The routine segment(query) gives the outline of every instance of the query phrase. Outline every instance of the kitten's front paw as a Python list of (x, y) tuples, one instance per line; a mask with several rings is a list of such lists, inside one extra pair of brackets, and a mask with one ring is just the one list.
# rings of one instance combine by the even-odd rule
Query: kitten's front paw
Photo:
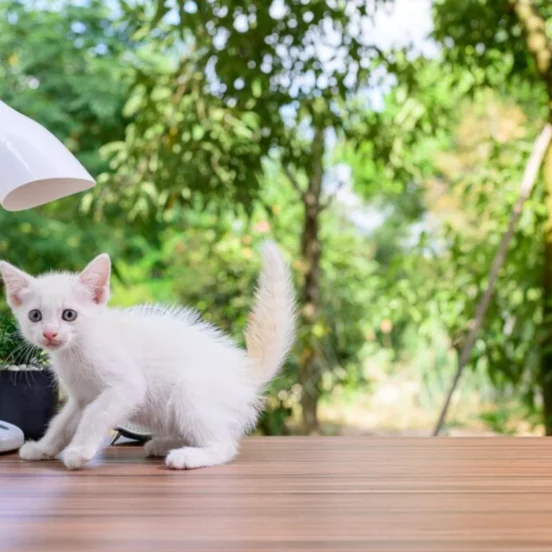
[(95, 452), (90, 449), (86, 447), (80, 446), (69, 446), (63, 453), (63, 462), (68, 470), (77, 470), (82, 468), (87, 462), (93, 458)]
[(52, 459), (56, 456), (56, 452), (43, 446), (40, 442), (28, 441), (19, 449), (19, 455), (21, 459), (29, 461), (46, 460)]

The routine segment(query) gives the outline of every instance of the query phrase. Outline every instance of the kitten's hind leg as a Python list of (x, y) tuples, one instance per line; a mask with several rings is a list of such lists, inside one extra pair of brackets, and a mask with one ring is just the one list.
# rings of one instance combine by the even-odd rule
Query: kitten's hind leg
[(185, 447), (172, 450), (168, 453), (165, 463), (170, 469), (192, 469), (217, 465), (224, 464), (230, 461), (237, 455), (238, 449), (237, 443), (233, 441), (226, 441), (222, 442), (214, 442), (202, 447)]
[(184, 445), (184, 440), (170, 437), (154, 437), (144, 444), (144, 450), (147, 457), (155, 458), (156, 457), (165, 457), (170, 450)]

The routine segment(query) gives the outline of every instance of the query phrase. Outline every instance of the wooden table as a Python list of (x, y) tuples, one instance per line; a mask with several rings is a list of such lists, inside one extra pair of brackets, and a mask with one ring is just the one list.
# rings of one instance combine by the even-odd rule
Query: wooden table
[(251, 438), (244, 443), (241, 458), (229, 466), (183, 472), (167, 471), (161, 462), (145, 460), (139, 447), (110, 447), (87, 470), (68, 473), (58, 462), (26, 463), (12, 455), (0, 457), (0, 551), (54, 552), (275, 551), (315, 551), (471, 552), (552, 551), (552, 440), (522, 438), (512, 439)]

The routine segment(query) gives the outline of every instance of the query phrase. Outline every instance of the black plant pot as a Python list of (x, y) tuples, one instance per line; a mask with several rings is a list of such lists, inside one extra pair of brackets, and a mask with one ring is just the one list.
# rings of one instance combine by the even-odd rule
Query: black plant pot
[(55, 413), (57, 398), (57, 389), (53, 375), (48, 370), (32, 371), (22, 371), (0, 370), (0, 419), (18, 426), (23, 432), (26, 439), (38, 440), (43, 436), (51, 419)]

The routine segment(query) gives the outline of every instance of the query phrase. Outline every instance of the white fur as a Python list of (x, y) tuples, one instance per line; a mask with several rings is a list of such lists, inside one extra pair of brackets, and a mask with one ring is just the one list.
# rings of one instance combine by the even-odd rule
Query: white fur
[[(79, 469), (97, 453), (106, 434), (117, 425), (130, 420), (150, 428), (155, 436), (145, 447), (147, 456), (166, 456), (167, 466), (178, 470), (226, 463), (237, 455), (239, 439), (255, 425), (259, 411), (262, 388), (276, 375), (292, 345), (294, 332), (294, 296), (289, 270), (275, 244), (267, 243), (263, 249), (263, 264), (254, 306), (246, 334), (247, 352), (190, 310), (158, 306), (140, 307), (122, 310), (108, 308), (110, 264), (109, 257), (104, 254), (93, 260), (81, 274), (51, 273), (34, 278), (5, 262), (0, 261), (0, 270), (4, 279), (8, 301), (27, 341), (49, 351), (54, 372), (68, 390), (69, 400), (52, 422), (45, 436), (38, 442), (28, 442), (20, 449), (20, 457), (29, 460), (53, 458), (63, 450), (63, 460), (68, 469)], [(77, 312), (75, 321), (64, 321), (61, 316), (66, 308)], [(41, 310), (42, 320), (33, 323), (28, 317), (32, 309)]]

